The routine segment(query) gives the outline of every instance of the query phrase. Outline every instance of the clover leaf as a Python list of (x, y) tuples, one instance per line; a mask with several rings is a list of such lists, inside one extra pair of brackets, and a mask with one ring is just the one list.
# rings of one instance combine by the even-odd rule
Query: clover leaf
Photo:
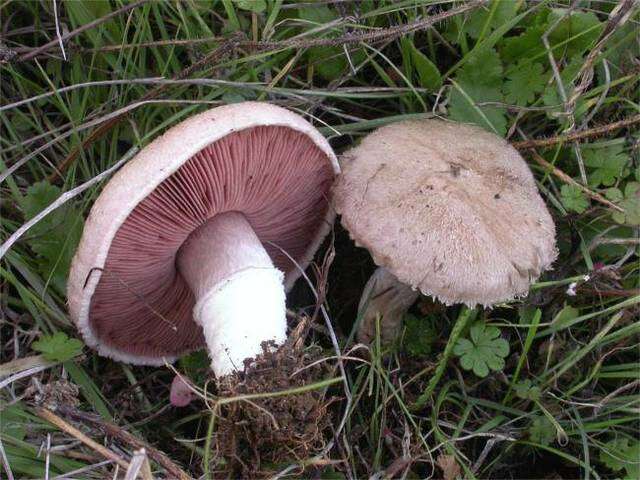
[(46, 360), (60, 362), (66, 361), (76, 356), (82, 351), (83, 344), (79, 339), (70, 338), (63, 332), (57, 332), (50, 336), (43, 336), (32, 344), (32, 349), (41, 352)]
[(541, 395), (541, 391), (539, 387), (532, 384), (532, 381), (529, 379), (525, 379), (527, 380), (520, 381), (515, 384), (514, 389), (517, 396), (523, 399), (530, 400), (539, 400)]
[(550, 445), (556, 437), (556, 430), (553, 424), (544, 416), (535, 416), (528, 430), (530, 440), (544, 446)]
[(500, 337), (500, 330), (496, 327), (488, 326), (480, 321), (473, 324), (470, 329), (470, 339), (464, 338), (459, 338), (454, 347), (454, 354), (460, 357), (460, 364), (464, 370), (471, 370), (479, 377), (483, 378), (487, 376), (490, 370), (499, 371), (503, 369), (505, 364), (504, 359), (509, 354), (509, 345), (507, 341)]

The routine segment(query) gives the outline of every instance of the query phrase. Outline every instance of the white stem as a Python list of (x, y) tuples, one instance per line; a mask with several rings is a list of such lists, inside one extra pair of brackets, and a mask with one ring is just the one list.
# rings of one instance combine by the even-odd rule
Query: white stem
[(359, 342), (370, 343), (376, 338), (376, 322), (380, 317), (380, 336), (383, 344), (387, 344), (396, 339), (401, 330), (403, 317), (419, 296), (419, 292), (398, 280), (393, 274), (383, 267), (379, 267), (370, 278), (364, 288), (358, 309), (358, 315), (362, 319), (357, 333)]
[(196, 304), (193, 311), (194, 320), (202, 326), (211, 359), (211, 366), (216, 376), (222, 376), (243, 368), (245, 359), (254, 357), (262, 351), (262, 342), (272, 341), (278, 346), (286, 340), (286, 312), (283, 273), (274, 267), (269, 256), (243, 214), (235, 212), (228, 212), (216, 216), (190, 235), (178, 254), (178, 268), (196, 296)]

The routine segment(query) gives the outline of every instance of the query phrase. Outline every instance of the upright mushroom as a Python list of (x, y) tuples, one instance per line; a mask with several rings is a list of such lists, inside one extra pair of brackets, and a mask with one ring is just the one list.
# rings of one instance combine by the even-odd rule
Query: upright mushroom
[(537, 189), (533, 175), (519, 153), (503, 139), (477, 127), (438, 120), (400, 122), (383, 127), (364, 138), (360, 145), (343, 154), (343, 170), (334, 189), (335, 204), (343, 225), (357, 244), (368, 249), (377, 265), (383, 268), (372, 276), (361, 302), (363, 325), (360, 336), (363, 341), (371, 334), (373, 320), (382, 313), (388, 332), (397, 332), (402, 316), (420, 292), (437, 298), (446, 304), (490, 305), (527, 294), (530, 285), (557, 258), (554, 223)]
[(339, 167), (328, 142), (306, 120), (289, 111), (267, 103), (248, 102), (215, 108), (185, 120), (151, 143), (114, 176), (96, 201), (90, 213), (72, 265), (68, 286), (69, 311), (87, 342), (105, 356), (137, 364), (158, 365), (207, 344), (215, 374), (221, 376), (242, 368), (244, 360), (260, 353), (262, 341), (283, 342), (286, 337), (285, 292), (299, 276), (299, 266), (305, 267), (331, 226), (333, 215), (328, 206), (329, 191)]

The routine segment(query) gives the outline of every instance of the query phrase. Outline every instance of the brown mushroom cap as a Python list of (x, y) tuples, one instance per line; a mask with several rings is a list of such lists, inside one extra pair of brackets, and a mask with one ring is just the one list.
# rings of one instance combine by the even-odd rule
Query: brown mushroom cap
[(96, 201), (87, 220), (81, 241), (73, 261), (68, 284), (69, 310), (88, 344), (107, 356), (137, 364), (161, 364), (204, 345), (201, 328), (192, 319), (194, 296), (176, 266), (176, 254), (189, 235), (216, 215), (225, 212), (240, 212), (246, 218), (276, 266), (285, 273), (285, 283), (288, 288), (299, 275), (298, 267), (279, 249), (284, 250), (304, 269), (333, 222), (333, 212), (328, 207), (328, 194), (338, 167), (334, 154), (325, 139), (303, 118), (282, 108), (265, 103), (247, 102), (212, 109), (188, 119), (169, 130), (146, 147), (112, 178)]
[(477, 127), (437, 120), (399, 122), (383, 127), (364, 138), (360, 145), (344, 154), (342, 162), (343, 171), (334, 187), (334, 199), (337, 213), (342, 215), (342, 223), (357, 244), (369, 250), (376, 264), (386, 267), (403, 282), (448, 304), (458, 303), (489, 305), (527, 294), (530, 285), (556, 258), (554, 223), (536, 187), (533, 175), (519, 153), (504, 140)]

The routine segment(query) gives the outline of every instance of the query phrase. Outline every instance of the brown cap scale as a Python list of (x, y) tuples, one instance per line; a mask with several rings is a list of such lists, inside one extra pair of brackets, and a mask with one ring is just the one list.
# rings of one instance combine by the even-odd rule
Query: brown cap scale
[(299, 269), (283, 251), (305, 268), (331, 225), (334, 216), (328, 206), (328, 192), (339, 169), (334, 154), (325, 139), (305, 120), (290, 111), (267, 103), (249, 102), (215, 108), (185, 120), (147, 146), (112, 178), (96, 201), (87, 220), (80, 245), (73, 262), (68, 285), (69, 310), (88, 344), (104, 355), (137, 364), (161, 364), (207, 344), (215, 373), (224, 374), (242, 366), (242, 360), (259, 353), (262, 340), (283, 341), (286, 333), (284, 291), (299, 277)]
[(556, 259), (555, 228), (551, 217), (537, 190), (534, 178), (525, 161), (505, 140), (477, 127), (437, 120), (401, 122), (382, 127), (363, 139), (360, 145), (343, 154), (343, 171), (334, 188), (336, 210), (342, 217), (342, 223), (357, 244), (367, 248), (377, 265), (385, 267), (402, 282), (447, 304), (490, 305), (527, 294), (530, 285)]

